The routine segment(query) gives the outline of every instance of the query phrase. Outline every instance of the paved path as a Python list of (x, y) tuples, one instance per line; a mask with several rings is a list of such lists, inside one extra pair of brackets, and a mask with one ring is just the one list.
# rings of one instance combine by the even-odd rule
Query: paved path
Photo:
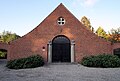
[(120, 68), (91, 68), (85, 67), (81, 65), (75, 64), (65, 64), (67, 63), (59, 64), (61, 63), (55, 64), (50, 64), (43, 66), (45, 67), (40, 67), (32, 69), (28, 69), (12, 70), (5, 67), (6, 63), (5, 61), (1, 61), (0, 59), (0, 81), (120, 81)]

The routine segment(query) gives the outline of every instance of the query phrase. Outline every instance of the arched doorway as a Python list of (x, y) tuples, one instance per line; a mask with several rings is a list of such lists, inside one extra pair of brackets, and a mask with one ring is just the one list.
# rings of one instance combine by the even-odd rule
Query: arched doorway
[(66, 36), (62, 35), (60, 35), (56, 37), (52, 40), (52, 62), (71, 62), (71, 53), (70, 55), (71, 51), (70, 41)]
[(0, 59), (7, 59), (7, 50), (5, 49), (0, 49)]

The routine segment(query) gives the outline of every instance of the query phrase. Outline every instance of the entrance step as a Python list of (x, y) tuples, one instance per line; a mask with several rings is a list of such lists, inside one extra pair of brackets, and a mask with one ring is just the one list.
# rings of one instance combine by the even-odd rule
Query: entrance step
[(54, 65), (70, 65), (77, 64), (79, 63), (75, 63), (63, 62), (58, 62), (56, 63), (49, 63), (47, 64)]

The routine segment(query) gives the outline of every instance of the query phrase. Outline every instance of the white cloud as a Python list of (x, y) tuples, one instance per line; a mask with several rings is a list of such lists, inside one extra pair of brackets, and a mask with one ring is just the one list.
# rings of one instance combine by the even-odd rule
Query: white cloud
[(92, 7), (100, 0), (74, 0), (73, 5), (75, 6), (80, 5), (84, 7)]
[(94, 6), (95, 4), (98, 0), (85, 0), (84, 3), (86, 6)]

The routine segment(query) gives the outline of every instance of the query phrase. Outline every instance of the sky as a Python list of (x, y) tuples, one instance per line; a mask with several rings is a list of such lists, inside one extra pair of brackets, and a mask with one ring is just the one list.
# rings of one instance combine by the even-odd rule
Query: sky
[(0, 33), (4, 31), (9, 31), (13, 33), (15, 33), (21, 36), (25, 35), (26, 34), (36, 27), (39, 24), (57, 7), (60, 3), (63, 3), (68, 10), (79, 20), (81, 20), (82, 17), (85, 16), (90, 20), (92, 27), (94, 27), (95, 30), (100, 26), (107, 32), (111, 30), (113, 28), (115, 29), (120, 27), (120, 0), (0, 0)]

